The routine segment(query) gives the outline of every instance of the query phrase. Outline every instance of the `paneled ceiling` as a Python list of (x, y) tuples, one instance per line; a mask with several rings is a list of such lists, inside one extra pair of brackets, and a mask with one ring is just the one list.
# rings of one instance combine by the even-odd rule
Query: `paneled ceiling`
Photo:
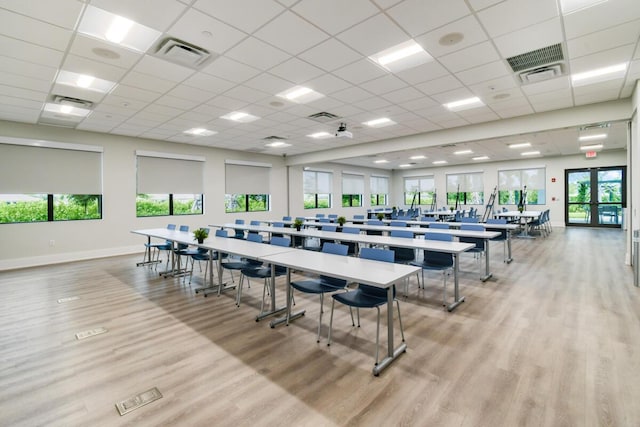
[[(640, 74), (640, 0), (592, 0), (584, 7), (576, 0), (163, 0), (144, 1), (120, 0), (1, 0), (0, 11), (0, 120), (72, 127), (76, 129), (269, 154), (289, 156), (497, 120), (629, 97)], [(579, 153), (579, 129), (564, 129), (551, 132), (406, 152), (393, 147), (377, 156), (343, 160), (350, 164), (395, 169), (402, 163), (429, 164), (440, 157), (452, 164), (469, 162), (469, 155), (456, 155), (452, 152), (470, 148), (475, 156), (488, 156), (491, 161), (520, 157), (508, 144), (527, 139), (542, 156)], [(101, 34), (87, 34), (88, 19), (96, 10), (121, 16), (150, 29), (153, 43), (141, 52), (100, 38)], [(427, 52), (422, 61), (402, 70), (387, 70), (369, 57), (412, 39)], [(559, 44), (561, 58), (516, 72), (506, 59)], [(76, 116), (44, 106), (55, 103), (57, 96), (91, 101), (87, 116)], [(116, 84), (106, 92), (87, 89), (62, 80), (63, 72), (89, 76)], [(576, 74), (626, 63), (624, 70), (591, 84), (571, 83)], [(625, 124), (611, 124), (603, 149), (625, 148)], [(301, 85), (321, 95), (310, 102), (295, 102), (276, 95)], [(455, 112), (442, 105), (472, 97), (478, 97), (484, 105)], [(321, 131), (333, 135), (342, 121), (354, 137), (317, 139), (307, 136)], [(169, 37), (187, 43), (162, 58), (157, 51)], [(260, 118), (244, 124), (220, 118), (235, 111)], [(385, 117), (396, 124), (375, 128), (363, 123)], [(185, 130), (202, 128), (217, 132), (209, 136), (187, 135)], [(308, 117), (322, 111), (338, 117), (322, 122)], [(290, 145), (283, 148), (266, 147), (277, 136)], [(534, 75), (529, 70), (550, 65), (560, 66)], [(381, 157), (390, 161), (384, 164), (372, 163)], [(174, 62), (195, 60), (190, 66)], [(408, 159), (423, 154), (427, 159)], [(207, 55), (197, 56), (198, 48)]]

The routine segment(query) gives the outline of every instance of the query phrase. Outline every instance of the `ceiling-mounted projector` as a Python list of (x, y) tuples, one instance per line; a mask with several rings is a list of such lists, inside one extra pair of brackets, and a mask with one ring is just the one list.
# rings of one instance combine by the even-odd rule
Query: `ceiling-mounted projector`
[(346, 123), (340, 123), (340, 125), (338, 129), (335, 133), (335, 137), (340, 138), (353, 138), (353, 134), (346, 129)]

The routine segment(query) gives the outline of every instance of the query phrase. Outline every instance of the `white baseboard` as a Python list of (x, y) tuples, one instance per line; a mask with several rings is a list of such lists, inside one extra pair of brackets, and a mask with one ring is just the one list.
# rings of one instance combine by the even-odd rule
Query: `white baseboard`
[(144, 250), (140, 245), (131, 246), (110, 248), (77, 252), (60, 253), (60, 254), (0, 260), (0, 271), (10, 270), (24, 268), (54, 264), (100, 258), (138, 253), (142, 254)]

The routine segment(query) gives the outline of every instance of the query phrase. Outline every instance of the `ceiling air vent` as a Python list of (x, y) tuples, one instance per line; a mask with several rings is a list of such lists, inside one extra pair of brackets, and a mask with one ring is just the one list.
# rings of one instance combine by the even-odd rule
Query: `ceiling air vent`
[(533, 68), (537, 68), (549, 64), (557, 63), (564, 60), (561, 44), (557, 44), (542, 48), (511, 57), (506, 58), (513, 71), (518, 72)]
[(316, 113), (309, 116), (308, 117), (308, 118), (317, 122), (324, 123), (326, 123), (334, 121), (340, 119), (340, 116), (335, 115), (327, 112), (319, 112), (321, 113)]
[(274, 136), (268, 136), (262, 139), (268, 142), (275, 141), (284, 141), (288, 139), (286, 137)]
[(555, 64), (553, 65), (545, 66), (526, 71), (519, 74), (520, 79), (522, 83), (526, 84), (530, 83), (534, 83), (558, 77), (562, 75), (562, 64)]
[(155, 56), (177, 64), (193, 68), (198, 68), (202, 66), (207, 62), (216, 56), (205, 49), (175, 38), (167, 38), (160, 41), (157, 46)]
[(70, 97), (58, 95), (54, 95), (53, 102), (57, 104), (66, 105), (73, 107), (86, 109), (90, 109), (93, 104), (91, 101)]

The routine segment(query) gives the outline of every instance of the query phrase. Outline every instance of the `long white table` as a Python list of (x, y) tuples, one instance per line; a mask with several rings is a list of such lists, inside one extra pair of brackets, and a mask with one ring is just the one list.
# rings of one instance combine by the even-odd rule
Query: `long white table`
[[(470, 243), (452, 242), (429, 240), (417, 238), (411, 239), (407, 238), (384, 236), (323, 231), (316, 229), (302, 229), (298, 232), (295, 228), (285, 227), (276, 227), (260, 225), (217, 224), (209, 224), (213, 227), (236, 228), (258, 233), (262, 232), (271, 234), (276, 233), (307, 238), (316, 238), (344, 242), (352, 242), (370, 245), (378, 245), (409, 248), (413, 249), (437, 251), (452, 254), (454, 258), (454, 302), (447, 306), (448, 311), (452, 311), (465, 300), (465, 296), (460, 296), (459, 289), (459, 255), (473, 248), (474, 244)], [(491, 236), (491, 238), (497, 236), (499, 232), (464, 231), (467, 237)], [(463, 233), (459, 230), (434, 230), (441, 233), (454, 232)], [(492, 275), (489, 271), (485, 271), (484, 281)], [(485, 256), (489, 259), (489, 252)], [(488, 260), (485, 267), (488, 268)], [(408, 228), (398, 228), (404, 230)]]
[(534, 220), (539, 218), (542, 213), (541, 211), (507, 211), (505, 212), (500, 212), (496, 213), (496, 217), (506, 218), (512, 220), (517, 219), (519, 223), (523, 220), (525, 221), (523, 225), (523, 233), (517, 237), (526, 238), (536, 238), (530, 234), (528, 230), (529, 228), (529, 223)]
[(304, 312), (291, 314), (291, 298), (290, 275), (291, 269), (301, 270), (314, 273), (321, 274), (373, 286), (387, 290), (387, 317), (388, 343), (387, 356), (377, 365), (373, 366), (373, 374), (377, 376), (383, 370), (402, 353), (406, 351), (407, 346), (404, 341), (396, 347), (394, 343), (393, 300), (394, 296), (393, 285), (420, 271), (420, 267), (401, 264), (382, 262), (353, 257), (349, 257), (304, 250), (297, 250), (293, 252), (287, 252), (264, 257), (263, 261), (287, 267), (287, 314), (284, 318), (275, 320), (270, 323), (272, 327), (283, 323), (288, 324), (292, 318), (301, 316)]

